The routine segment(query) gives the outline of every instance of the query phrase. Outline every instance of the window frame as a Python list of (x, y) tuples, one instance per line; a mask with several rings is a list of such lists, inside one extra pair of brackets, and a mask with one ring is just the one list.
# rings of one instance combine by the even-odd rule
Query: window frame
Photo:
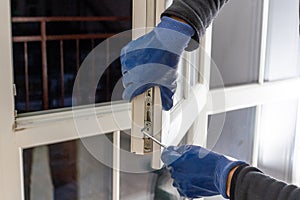
[(14, 103), (13, 80), (12, 57), (11, 31), (10, 16), (10, 1), (6, 0), (0, 2), (1, 6), (1, 22), (3, 30), (0, 34), (1, 47), (0, 64), (0, 71), (1, 69), (0, 78), (0, 87), (2, 94), (0, 97), (0, 105), (1, 109), (0, 118), (2, 125), (0, 129), (1, 134), (0, 135), (0, 172), (1, 170), (0, 177), (0, 190), (1, 198), (6, 199), (21, 199), (23, 191), (23, 178), (22, 173), (20, 169), (22, 159), (19, 146), (16, 144), (15, 139), (14, 131), (13, 131), (15, 122)]
[[(1, 106), (0, 119), (1, 123), (0, 132), (0, 199), (24, 199), (23, 176), (23, 163), (22, 150), (26, 148), (71, 140), (80, 138), (78, 137), (72, 116), (72, 111), (63, 111), (41, 115), (22, 117), (16, 117), (14, 109), (14, 87), (13, 76), (11, 23), (10, 0), (4, 0), (0, 2), (0, 7), (2, 30), (0, 33), (0, 42), (1, 46), (0, 51), (0, 89), (2, 93), (0, 96), (0, 108)], [(182, 130), (174, 134), (174, 140), (167, 144), (177, 145), (188, 131), (188, 142), (199, 145), (206, 146), (207, 136), (207, 127), (208, 115), (245, 108), (256, 106), (255, 135), (254, 139), (253, 166), (257, 166), (258, 150), (258, 144), (260, 128), (260, 117), (262, 104), (279, 100), (283, 100), (293, 98), (300, 99), (300, 95), (298, 92), (300, 88), (300, 78), (295, 78), (272, 82), (264, 82), (264, 75), (268, 25), (268, 16), (269, 0), (264, 0), (263, 7), (260, 68), (259, 75), (259, 82), (255, 84), (248, 84), (240, 86), (227, 87), (224, 89), (214, 89), (209, 91), (208, 94), (204, 92), (204, 84), (208, 85), (210, 76), (210, 60), (208, 56), (195, 51), (195, 61), (200, 63), (200, 71), (204, 78), (199, 78), (199, 84), (192, 88), (200, 94), (197, 98), (185, 87), (184, 100), (179, 103), (170, 113), (171, 127), (180, 112), (189, 117), (183, 118), (188, 124), (181, 129)], [(111, 105), (97, 107), (96, 111), (98, 119), (105, 122), (106, 126), (101, 133), (102, 134), (113, 132), (114, 136), (114, 144), (120, 146), (120, 130), (125, 130), (130, 128), (130, 119), (128, 114), (131, 110), (128, 103), (112, 104), (115, 115), (120, 115), (124, 121), (121, 126), (114, 124), (112, 118)], [(133, 28), (145, 27), (146, 23), (146, 12), (147, 6), (146, 1), (133, 0)], [(117, 170), (120, 163), (120, 154), (118, 150), (114, 150), (113, 191), (113, 200), (118, 200), (120, 195), (120, 171)], [(210, 26), (202, 40), (202, 45), (206, 53), (210, 55), (211, 49), (212, 31)], [(225, 93), (226, 101), (225, 108), (217, 105), (212, 106), (209, 96), (214, 99)], [(196, 114), (190, 115), (190, 109), (193, 109), (193, 105), (188, 102), (201, 100), (200, 104), (203, 108), (200, 114)], [(165, 1), (156, 0), (156, 18), (158, 21), (160, 13), (165, 9)], [(300, 138), (300, 109), (298, 105), (298, 110), (297, 137)], [(299, 177), (293, 181), (300, 184), (299, 167), (294, 164), (294, 172)], [(278, 99), (278, 90), (285, 92)], [(82, 117), (87, 117), (83, 109)], [(296, 145), (298, 150), (300, 145)], [(291, 86), (295, 89), (290, 90)], [(299, 155), (299, 149), (296, 154)]]
[[(253, 83), (227, 87), (220, 89), (211, 89), (208, 95), (211, 96), (198, 118), (191, 128), (191, 132), (195, 135), (191, 137), (190, 141), (197, 145), (201, 145), (205, 147), (207, 142), (208, 116), (213, 114), (217, 114), (225, 112), (248, 108), (255, 106), (256, 108), (254, 134), (254, 140), (251, 165), (257, 167), (258, 161), (260, 129), (261, 123), (260, 125), (263, 104), (284, 101), (282, 100), (296, 99), (298, 103), (296, 130), (295, 136), (296, 141), (293, 158), (298, 158), (297, 162), (293, 162), (292, 183), (300, 185), (300, 162), (299, 158), (300, 152), (300, 144), (299, 140), (300, 136), (300, 92), (299, 94), (300, 86), (300, 77), (294, 78), (289, 78), (277, 81), (268, 82), (264, 80), (266, 61), (268, 32), (269, 12), (269, 8), (270, 0), (264, 0), (263, 4), (261, 24), (262, 27), (261, 34), (260, 57), (258, 82), (254, 84)], [(211, 99), (216, 99), (221, 95), (225, 95), (225, 106), (220, 102), (216, 101), (213, 106)], [(280, 95), (278, 95), (278, 91), (281, 91)], [(196, 133), (204, 133), (202, 135)]]
[[(1, 139), (0, 168), (3, 173), (0, 174), (1, 179), (0, 183), (1, 193), (1, 198), (10, 199), (24, 199), (23, 176), (23, 158), (22, 149), (72, 140), (80, 138), (76, 130), (73, 118), (73, 111), (65, 108), (59, 109), (52, 111), (23, 114), (18, 116), (15, 111), (14, 98), (14, 84), (13, 77), (11, 24), (10, 1), (6, 0), (0, 3), (3, 16), (2, 20), (3, 28), (6, 31), (1, 32), (0, 39), (2, 45), (2, 49), (6, 51), (0, 62), (1, 68), (5, 73), (0, 73), (2, 94), (0, 106), (6, 109), (0, 115), (1, 121), (7, 126), (1, 126), (1, 130), (0, 139)], [(91, 134), (85, 136), (91, 136), (113, 132), (114, 138), (113, 143), (119, 147), (120, 141), (120, 131), (130, 129), (130, 119), (129, 114), (131, 110), (129, 103), (119, 102), (115, 102), (111, 105), (99, 104), (95, 109), (97, 119), (106, 125), (99, 133)], [(145, 1), (133, 0), (133, 28), (146, 27), (147, 19), (145, 14), (150, 2)], [(118, 200), (120, 191), (120, 172), (117, 167), (120, 165), (120, 154), (118, 150), (114, 149), (113, 189), (113, 199)], [(160, 14), (165, 8), (165, 1), (153, 1), (152, 8), (155, 14), (148, 17), (152, 18), (156, 17), (158, 23)], [(84, 108), (79, 109), (80, 115), (87, 126), (93, 120), (88, 111), (89, 110)], [(189, 116), (187, 111), (194, 107), (182, 101), (170, 115), (171, 118), (176, 118), (178, 108), (182, 107), (186, 108), (185, 116)], [(113, 115), (119, 115), (122, 119), (122, 124), (116, 124), (113, 119)], [(185, 99), (189, 101), (188, 93), (185, 93)], [(179, 142), (184, 135), (178, 137)], [(196, 89), (199, 94), (199, 84)], [(186, 132), (189, 127), (185, 127), (184, 132)], [(193, 97), (194, 102), (197, 99)], [(204, 101), (200, 102), (204, 105)], [(197, 116), (195, 112), (194, 118)]]

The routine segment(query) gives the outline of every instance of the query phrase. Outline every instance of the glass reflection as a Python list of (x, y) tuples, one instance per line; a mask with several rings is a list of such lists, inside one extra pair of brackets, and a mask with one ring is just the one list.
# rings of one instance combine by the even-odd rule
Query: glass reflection
[(298, 105), (297, 101), (290, 100), (285, 102), (279, 102), (271, 104), (263, 105), (262, 111), (261, 122), (261, 130), (259, 144), (259, 150), (258, 167), (264, 172), (278, 179), (288, 182), (292, 182), (292, 175), (293, 157), (295, 141), (296, 124), (297, 116), (297, 109)]
[[(269, 2), (269, 9), (268, 34), (266, 58), (265, 77), (264, 76), (265, 81), (275, 81), (277, 80), (291, 78), (300, 76), (300, 54), (299, 21), (299, 0), (291, 0), (287, 2), (284, 2), (280, 0), (274, 0)], [(289, 23), (281, 23), (285, 21)], [(283, 36), (289, 36), (287, 37), (281, 37)]]
[[(215, 131), (213, 127), (209, 125), (208, 129), (207, 147), (212, 150), (232, 157), (237, 159), (247, 161), (245, 162), (252, 163), (252, 156), (254, 137), (255, 118), (256, 108), (248, 108), (244, 109), (227, 112), (223, 128), (221, 133), (218, 133), (218, 131)], [(219, 117), (223, 114), (217, 114), (209, 116), (209, 123), (210, 125), (210, 121), (214, 120), (218, 121), (218, 118), (221, 118), (220, 122), (222, 122), (223, 117)]]
[[(262, 1), (258, 0), (248, 0), (244, 1), (236, 0), (232, 0), (223, 8), (216, 19), (213, 24), (212, 45), (212, 58), (218, 68), (224, 82), (225, 86), (239, 85), (241, 84), (257, 82), (258, 80), (260, 52), (261, 23), (262, 9)], [(210, 88), (223, 87), (222, 83), (218, 82), (218, 73), (212, 69), (211, 73)]]
[[(112, 199), (112, 169), (104, 165), (97, 160), (90, 154), (79, 140), (76, 140), (27, 149), (23, 151), (24, 180), (25, 200), (39, 200), (43, 199), (64, 200), (89, 199), (89, 200), (104, 199)], [(99, 149), (107, 154), (107, 157), (112, 157), (112, 147), (105, 144), (99, 144)], [(112, 134), (107, 135), (97, 136), (90, 138), (98, 140), (105, 137), (112, 139)]]

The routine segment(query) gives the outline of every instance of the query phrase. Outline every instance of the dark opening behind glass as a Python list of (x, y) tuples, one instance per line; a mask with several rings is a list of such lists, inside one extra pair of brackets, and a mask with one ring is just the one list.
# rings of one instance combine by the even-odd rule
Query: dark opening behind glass
[[(16, 110), (20, 113), (67, 107), (72, 106), (72, 92), (76, 74), (82, 62), (91, 50), (108, 37), (118, 33), (132, 28), (132, 0), (117, 0), (113, 1), (107, 0), (91, 0), (87, 1), (83, 0), (61, 0), (63, 1), (45, 0), (12, 0), (11, 3), (14, 76), (17, 92), (15, 99)], [(114, 86), (121, 76), (119, 59), (110, 65), (101, 79), (100, 79), (96, 93), (95, 103), (106, 102), (111, 101), (111, 94)], [(110, 49), (106, 56), (115, 53), (119, 53)]]

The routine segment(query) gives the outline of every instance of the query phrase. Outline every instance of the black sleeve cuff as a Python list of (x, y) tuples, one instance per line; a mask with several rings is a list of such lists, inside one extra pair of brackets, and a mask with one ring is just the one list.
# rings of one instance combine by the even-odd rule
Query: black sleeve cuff
[(231, 182), (230, 189), (230, 200), (235, 200), (235, 193), (236, 191), (235, 192), (238, 177), (240, 176), (244, 176), (247, 173), (251, 171), (259, 172), (263, 173), (260, 170), (254, 167), (252, 167), (247, 164), (242, 164), (244, 165), (240, 165), (236, 170), (233, 175)]

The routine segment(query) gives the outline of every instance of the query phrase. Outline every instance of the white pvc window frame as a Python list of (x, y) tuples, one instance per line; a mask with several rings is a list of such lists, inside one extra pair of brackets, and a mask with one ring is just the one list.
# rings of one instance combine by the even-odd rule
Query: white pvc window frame
[[(208, 116), (215, 114), (247, 108), (255, 106), (256, 110), (254, 140), (252, 156), (252, 165), (257, 167), (258, 159), (258, 154), (260, 131), (261, 124), (260, 123), (263, 104), (278, 102), (291, 99), (298, 99), (298, 106), (295, 145), (293, 170), (292, 174), (293, 177), (292, 182), (295, 184), (300, 185), (300, 141), (300, 107), (299, 109), (300, 101), (300, 77), (286, 79), (278, 81), (269, 82), (265, 82), (264, 78), (265, 74), (267, 38), (269, 14), (269, 0), (263, 0), (262, 18), (261, 41), (260, 53), (259, 74), (258, 83), (252, 84), (247, 84), (219, 89), (213, 89), (209, 91), (209, 96), (211, 97), (202, 111), (198, 119), (191, 128), (191, 131), (194, 136), (190, 136), (190, 142), (199, 145), (206, 146), (207, 140)], [(217, 98), (223, 95), (225, 95), (225, 107), (223, 104), (222, 99), (219, 103)], [(217, 99), (212, 106), (210, 99)], [(205, 77), (209, 80), (209, 75)]]
[[(1, 109), (0, 116), (0, 199), (24, 199), (23, 192), (23, 166), (22, 149), (32, 147), (65, 141), (79, 138), (74, 125), (71, 111), (67, 111), (39, 116), (35, 116), (20, 118), (15, 118), (14, 105), (12, 51), (10, 0), (0, 1), (0, 7), (2, 30), (0, 33), (0, 89), (1, 93), (0, 98), (0, 105)], [(211, 90), (208, 95), (203, 85), (204, 81), (208, 84), (210, 75), (210, 60), (205, 55), (196, 56), (195, 60), (200, 59), (200, 70), (204, 79), (199, 79), (199, 83), (192, 88), (198, 96), (189, 95), (189, 89), (185, 89), (185, 99), (176, 106), (172, 111), (170, 115), (170, 127), (178, 119), (179, 113), (184, 116), (185, 126), (173, 133), (173, 140), (167, 144), (177, 145), (189, 130), (188, 142), (204, 146), (206, 145), (208, 115), (245, 108), (256, 106), (255, 133), (253, 159), (253, 165), (257, 165), (257, 160), (261, 106), (265, 103), (294, 98), (299, 98), (300, 78), (265, 83), (263, 79), (264, 75), (268, 17), (268, 10), (269, 0), (264, 0), (263, 16), (262, 23), (261, 56), (259, 79), (259, 83), (239, 86), (229, 87), (224, 90), (218, 89)], [(102, 106), (96, 109), (98, 119), (105, 122), (106, 126), (100, 134), (104, 134), (113, 132), (114, 136), (114, 144), (120, 146), (120, 131), (125, 130), (130, 128), (130, 119), (128, 114), (131, 110), (129, 104), (115, 104), (114, 114), (120, 115), (123, 120), (122, 126), (113, 123), (113, 117), (109, 107)], [(145, 27), (146, 19), (146, 1), (137, 0), (133, 0), (133, 20), (134, 28)], [(117, 170), (113, 170), (113, 200), (119, 200), (120, 184), (120, 172)], [(211, 52), (211, 27), (207, 29), (205, 37), (201, 40), (207, 54)], [(224, 92), (226, 99), (225, 107), (215, 105), (212, 107), (210, 100), (206, 102), (207, 96), (217, 99)], [(164, 1), (157, 1), (156, 6), (156, 20), (165, 7)], [(118, 151), (114, 151), (114, 167), (117, 168), (120, 164), (120, 155)], [(193, 102), (200, 104), (203, 108), (200, 114), (196, 113), (191, 113), (193, 110)], [(294, 166), (294, 173), (298, 175), (294, 182), (300, 184), (299, 172), (300, 164)], [(299, 138), (300, 116), (298, 110), (297, 138)], [(284, 92), (278, 97), (278, 91)], [(84, 119), (88, 118), (83, 111)], [(299, 153), (300, 145), (296, 144)]]
[[(0, 131), (0, 199), (24, 199), (23, 176), (23, 160), (22, 153), (23, 149), (28, 148), (71, 140), (80, 139), (74, 123), (72, 111), (63, 109), (59, 112), (55, 112), (41, 115), (30, 115), (22, 117), (15, 116), (13, 77), (11, 23), (10, 0), (0, 1), (1, 21), (3, 31), (0, 34), (1, 47), (0, 74), (1, 87), (0, 104), (1, 109), (0, 116), (1, 125)], [(131, 106), (127, 103), (117, 103), (113, 105), (101, 106), (95, 108), (96, 115), (99, 121), (103, 122), (104, 126), (101, 133), (86, 135), (90, 136), (109, 133), (113, 133), (114, 138), (113, 141), (115, 146), (120, 146), (120, 131), (130, 129), (131, 124), (130, 119)], [(146, 17), (147, 1), (133, 0), (133, 28), (146, 27)], [(114, 149), (113, 156), (114, 163), (112, 196), (114, 200), (118, 200), (120, 196), (120, 171), (117, 170), (120, 165), (120, 154), (118, 150)], [(191, 119), (189, 111), (193, 109), (192, 105), (186, 102), (180, 102), (186, 120), (191, 124), (198, 114), (194, 112)], [(160, 13), (165, 9), (165, 1), (156, 1), (155, 6), (156, 11), (154, 16), (158, 21)], [(79, 112), (86, 126), (94, 120), (84, 108)], [(122, 124), (115, 124), (113, 115), (118, 115), (122, 120)], [(178, 132), (174, 135), (175, 141), (172, 142), (176, 144), (178, 139), (184, 137)], [(203, 88), (198, 85), (193, 89), (202, 95)], [(178, 112), (175, 108), (169, 117), (175, 119)], [(196, 97), (189, 99), (188, 94), (185, 95), (186, 100), (197, 101)], [(190, 128), (187, 126), (182, 129), (184, 133)], [(200, 102), (204, 105), (204, 101)]]

